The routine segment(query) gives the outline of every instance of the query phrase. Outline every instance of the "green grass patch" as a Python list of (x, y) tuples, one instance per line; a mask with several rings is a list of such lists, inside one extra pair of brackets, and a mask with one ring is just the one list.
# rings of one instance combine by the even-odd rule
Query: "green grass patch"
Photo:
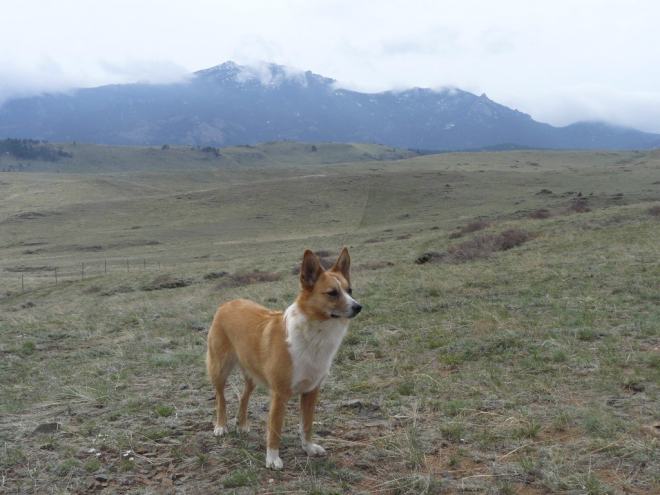
[(176, 409), (172, 406), (164, 405), (156, 405), (155, 410), (156, 414), (161, 417), (169, 417), (173, 415)]

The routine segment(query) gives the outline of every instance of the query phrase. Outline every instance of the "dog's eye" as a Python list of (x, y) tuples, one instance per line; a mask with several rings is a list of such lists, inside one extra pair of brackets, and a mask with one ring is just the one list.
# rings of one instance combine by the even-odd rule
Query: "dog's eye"
[(338, 292), (336, 289), (332, 289), (332, 290), (326, 293), (329, 297), (337, 297), (339, 293)]
[(348, 288), (347, 291), (348, 294), (351, 295), (352, 295), (353, 291), (352, 292), (352, 288)]

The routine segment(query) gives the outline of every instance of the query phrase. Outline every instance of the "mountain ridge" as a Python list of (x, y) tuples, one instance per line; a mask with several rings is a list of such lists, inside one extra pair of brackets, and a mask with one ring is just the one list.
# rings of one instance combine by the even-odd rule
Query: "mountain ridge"
[(445, 151), (490, 148), (504, 145), (525, 148), (570, 149), (644, 149), (660, 147), (660, 135), (598, 122), (579, 122), (563, 127), (555, 127), (535, 120), (528, 114), (493, 101), (485, 94), (478, 95), (456, 88), (415, 88), (368, 93), (343, 88), (333, 79), (308, 71), (301, 71), (274, 64), (244, 66), (231, 61), (192, 73), (185, 81), (165, 84), (134, 83), (110, 85), (8, 100), (0, 108), (0, 137), (15, 137), (63, 141), (77, 141), (103, 144), (224, 146), (282, 140), (380, 143), (401, 148)]

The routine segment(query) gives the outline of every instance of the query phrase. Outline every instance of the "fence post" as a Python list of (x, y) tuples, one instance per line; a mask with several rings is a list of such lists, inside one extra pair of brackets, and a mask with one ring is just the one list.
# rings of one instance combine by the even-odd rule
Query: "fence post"
[(24, 292), (24, 275), (25, 274), (21, 273), (21, 291)]
[(104, 262), (104, 273), (107, 274), (107, 259), (105, 259)]
[(143, 259), (143, 270), (146, 270), (146, 259)]

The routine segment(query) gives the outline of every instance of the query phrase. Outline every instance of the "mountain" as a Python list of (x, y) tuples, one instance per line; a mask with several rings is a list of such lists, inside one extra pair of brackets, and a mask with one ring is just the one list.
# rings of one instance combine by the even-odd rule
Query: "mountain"
[(340, 88), (334, 80), (309, 72), (301, 72), (273, 64), (251, 67), (227, 63), (194, 73), (187, 80), (172, 84), (130, 84), (105, 86), (10, 100), (0, 107), (0, 137), (18, 137), (57, 141), (75, 141), (108, 144), (154, 145), (175, 144), (223, 146), (281, 140), (382, 143), (390, 146), (426, 150), (454, 150), (487, 148), (624, 149), (642, 149), (660, 147), (660, 135), (598, 123), (583, 122), (563, 127), (556, 127), (535, 121), (528, 115), (492, 101), (484, 94), (479, 96), (456, 88), (437, 90), (420, 88), (376, 93), (363, 93)]

